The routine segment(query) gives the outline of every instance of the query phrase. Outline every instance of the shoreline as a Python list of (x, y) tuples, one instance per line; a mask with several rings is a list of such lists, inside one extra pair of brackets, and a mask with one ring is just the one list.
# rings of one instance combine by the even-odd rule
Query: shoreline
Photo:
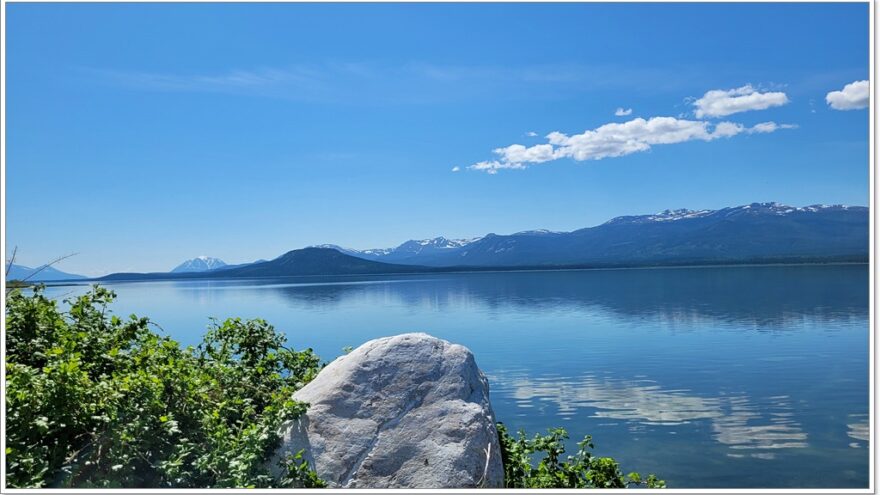
[(540, 268), (536, 267), (476, 267), (469, 269), (460, 269), (460, 267), (432, 267), (433, 269), (408, 272), (329, 274), (291, 275), (281, 275), (258, 277), (226, 277), (172, 276), (164, 277), (160, 274), (147, 278), (122, 278), (107, 280), (96, 278), (76, 280), (42, 281), (33, 282), (29, 285), (42, 284), (55, 287), (74, 286), (95, 283), (101, 284), (182, 281), (231, 281), (289, 279), (403, 276), (453, 274), (457, 275), (487, 273), (521, 273), (597, 271), (678, 269), (781, 267), (870, 265), (870, 261), (781, 262), (742, 262), (720, 263), (674, 264), (602, 266), (565, 266)]

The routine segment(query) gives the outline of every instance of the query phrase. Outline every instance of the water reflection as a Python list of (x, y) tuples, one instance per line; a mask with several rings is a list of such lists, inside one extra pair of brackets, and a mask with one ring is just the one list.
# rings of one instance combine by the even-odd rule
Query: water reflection
[[(850, 438), (863, 441), (868, 442), (870, 438), (870, 434), (868, 418), (868, 414), (852, 414), (850, 417), (851, 423), (847, 424), (848, 429), (847, 434)], [(852, 442), (848, 445), (853, 448), (858, 448), (862, 446), (859, 442)]]
[[(331, 360), (346, 346), (405, 331), (422, 330), (469, 347), (490, 379), (495, 414), (512, 428), (536, 432), (565, 425), (574, 436), (593, 433), (606, 453), (639, 470), (658, 472), (677, 487), (864, 487), (868, 485), (868, 418), (865, 414), (868, 402), (868, 268), (861, 266), (756, 267), (556, 272), (444, 274), (386, 277), (320, 277), (252, 280), (184, 281), (110, 285), (120, 295), (113, 311), (148, 315), (186, 345), (199, 342), (208, 316), (264, 318), (286, 333), (292, 345), (308, 345), (324, 359)], [(70, 291), (71, 287), (48, 289), (49, 295)]]
[(746, 455), (759, 459), (773, 459), (775, 450), (804, 448), (808, 447), (808, 435), (795, 419), (788, 396), (772, 396), (757, 404), (745, 396), (727, 396), (703, 397), (684, 390), (665, 389), (661, 386), (648, 380), (627, 380), (587, 375), (575, 378), (566, 378), (557, 376), (531, 377), (525, 372), (496, 372), (489, 376), (494, 393), (514, 400), (519, 408), (531, 408), (535, 401), (554, 403), (562, 417), (576, 415), (579, 409), (593, 409), (591, 417), (626, 421), (632, 425), (672, 427), (699, 421), (707, 421), (711, 424), (714, 440), (731, 448), (730, 457), (742, 457)]
[(726, 322), (750, 326), (757, 330), (778, 329), (802, 320), (825, 321), (864, 319), (868, 314), (868, 271), (866, 265), (826, 267), (744, 267), (534, 272), (445, 274), (425, 276), (365, 277), (308, 277), (250, 281), (172, 282), (174, 289), (191, 298), (207, 292), (218, 298), (218, 289), (253, 290), (268, 292), (294, 306), (328, 310), (335, 306), (362, 303), (372, 305), (399, 305), (422, 310), (442, 311), (450, 308), (477, 307), (488, 314), (519, 313), (546, 314), (556, 312), (586, 311), (611, 313), (615, 317), (659, 322), (684, 328), (707, 322)]
[[(737, 450), (769, 450), (807, 447), (807, 434), (803, 432), (800, 424), (793, 420), (793, 415), (787, 396), (769, 397), (769, 402), (759, 407), (750, 403), (746, 397), (737, 397), (726, 399), (729, 412), (713, 421), (713, 430), (717, 441)], [(773, 453), (765, 452), (760, 455), (753, 453), (751, 457), (773, 459)]]

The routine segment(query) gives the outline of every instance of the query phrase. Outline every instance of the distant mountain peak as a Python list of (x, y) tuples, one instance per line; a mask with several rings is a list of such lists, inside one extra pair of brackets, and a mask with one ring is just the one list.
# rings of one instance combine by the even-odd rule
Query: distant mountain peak
[(656, 221), (673, 221), (690, 218), (696, 218), (707, 215), (713, 212), (712, 210), (700, 210), (680, 209), (672, 210), (668, 209), (650, 216), (651, 220)]
[(679, 209), (672, 210), (668, 209), (657, 213), (646, 215), (624, 216), (616, 217), (606, 222), (605, 225), (625, 223), (638, 223), (661, 222), (666, 222), (703, 217), (712, 214), (716, 210), (701, 210)]
[(392, 252), (394, 248), (358, 250), (352, 248), (348, 248), (335, 244), (321, 244), (317, 245), (307, 246), (307, 248), (332, 249), (342, 253), (358, 257), (363, 257), (364, 255), (374, 257), (380, 257), (388, 254)]
[[(214, 258), (200, 256), (186, 262), (174, 271), (200, 271), (212, 273), (176, 273), (180, 278), (402, 273), (431, 271), (439, 267), (458, 270), (470, 267), (512, 269), (519, 268), (653, 266), (700, 264), (867, 262), (869, 246), (869, 208), (862, 206), (817, 204), (795, 207), (776, 202), (757, 202), (715, 210), (667, 209), (653, 214), (617, 217), (603, 224), (568, 232), (534, 230), (502, 235), (491, 233), (476, 239), (449, 239), (442, 236), (405, 242), (395, 248), (357, 251), (332, 244), (325, 244), (288, 252), (270, 261), (260, 261), (231, 267)], [(169, 274), (114, 274), (107, 279), (127, 277), (151, 279), (170, 275)], [(205, 269), (208, 263), (213, 267), (226, 266), (221, 270)]]
[(752, 203), (748, 205), (730, 208), (725, 210), (740, 211), (750, 210), (757, 213), (768, 213), (778, 215), (785, 215), (793, 213), (803, 213), (805, 212), (812, 213), (829, 210), (846, 211), (854, 209), (865, 208), (863, 207), (856, 207), (839, 204), (832, 205), (820, 204), (815, 204), (802, 207), (795, 207), (776, 202), (765, 202), (761, 203)]
[(426, 253), (458, 249), (483, 238), (481, 237), (466, 239), (449, 239), (443, 236), (433, 238), (409, 240), (393, 248), (379, 248), (360, 250), (346, 248), (333, 244), (322, 244), (309, 247), (333, 249), (340, 252), (365, 259), (393, 262), (402, 259)]
[(303, 249), (310, 249), (314, 248), (319, 249), (332, 249), (343, 252), (357, 252), (357, 250), (352, 249), (343, 247), (335, 244), (321, 244), (317, 245), (313, 245), (309, 246)]
[[(831, 237), (838, 240), (842, 232), (857, 240), (862, 233), (854, 232), (852, 225), (867, 217), (867, 208), (855, 206), (816, 204), (796, 208), (779, 202), (755, 202), (718, 209), (668, 209), (649, 214), (616, 217), (602, 224), (569, 232), (558, 232), (545, 229), (528, 230), (502, 235), (491, 233), (473, 239), (451, 239), (444, 236), (409, 240), (393, 248), (354, 250), (330, 244), (317, 245), (366, 260), (408, 265), (445, 266), (464, 265), (473, 266), (560, 265), (626, 259), (642, 262), (647, 259), (656, 259), (664, 262), (689, 256), (702, 259), (749, 257), (819, 256), (860, 254), (861, 246), (840, 248), (823, 244), (812, 232), (835, 232)], [(774, 224), (772, 235), (761, 229)], [(651, 234), (642, 239), (642, 232)]]
[(203, 255), (201, 255), (185, 261), (176, 267), (170, 272), (175, 273), (201, 272), (213, 270), (226, 267), (226, 263), (219, 259)]
[(411, 240), (401, 244), (398, 248), (409, 245), (429, 246), (442, 249), (457, 248), (479, 239), (480, 238), (468, 239), (448, 239), (442, 236), (439, 236), (434, 238), (417, 240)]
[(801, 207), (794, 207), (776, 202), (757, 202), (749, 204), (715, 210), (706, 209), (698, 210), (684, 209), (666, 210), (653, 214), (646, 215), (620, 216), (607, 221), (604, 225), (635, 223), (665, 222), (701, 218), (717, 214), (732, 215), (744, 213), (758, 215), (764, 214), (783, 215), (808, 212), (813, 213), (826, 210), (848, 210), (861, 207), (854, 207), (842, 205), (831, 205), (817, 204)]

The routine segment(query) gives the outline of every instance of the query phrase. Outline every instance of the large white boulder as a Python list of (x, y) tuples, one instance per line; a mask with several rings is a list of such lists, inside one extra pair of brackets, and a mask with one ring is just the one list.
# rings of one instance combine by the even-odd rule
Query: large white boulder
[(467, 348), (421, 333), (411, 333), (369, 341), (326, 366), (311, 383), (295, 393), (294, 398), (311, 404), (306, 414), (282, 427), (283, 442), (275, 458), (304, 449), (306, 458), (322, 479), (332, 487), (357, 488), (466, 488), (503, 486), (503, 471), (494, 417), (489, 400), (487, 380), (477, 366), (472, 353)]

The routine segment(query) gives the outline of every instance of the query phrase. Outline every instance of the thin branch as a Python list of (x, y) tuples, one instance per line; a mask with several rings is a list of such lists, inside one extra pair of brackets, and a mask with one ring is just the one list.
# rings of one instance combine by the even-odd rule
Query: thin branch
[(12, 254), (10, 258), (7, 262), (7, 266), (5, 268), (5, 277), (8, 277), (8, 275), (15, 260), (17, 252), (17, 246), (15, 246), (13, 250)]
[(24, 282), (28, 280), (45, 269), (48, 268), (57, 263), (73, 256), (77, 255), (79, 253), (70, 253), (72, 254), (65, 255), (57, 258), (49, 263), (45, 264), (30, 274), (21, 281)]
[[(74, 291), (69, 291), (67, 292), (62, 294), (54, 297), (51, 299), (64, 301), (61, 299), (74, 293)], [(63, 313), (61, 314), (66, 314), (64, 313)]]
[(159, 324), (152, 321), (148, 321), (147, 323), (156, 327), (160, 330), (167, 335), (168, 335), (168, 332), (160, 325)]

